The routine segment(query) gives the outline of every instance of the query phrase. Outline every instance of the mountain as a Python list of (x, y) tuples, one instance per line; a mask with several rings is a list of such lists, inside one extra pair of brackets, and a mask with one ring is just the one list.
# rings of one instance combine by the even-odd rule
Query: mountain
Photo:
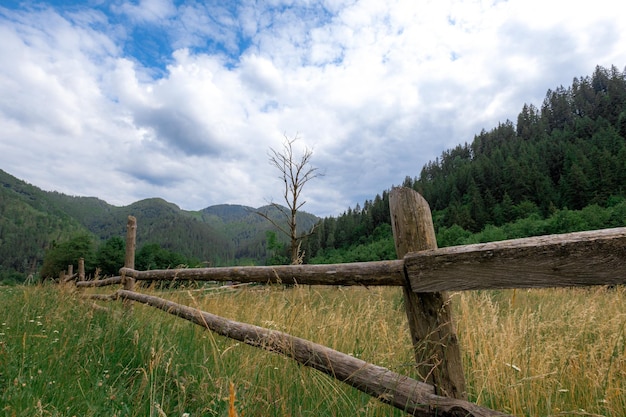
[[(273, 230), (273, 226), (255, 212), (260, 211), (267, 213), (278, 222), (282, 222), (282, 215), (278, 209), (270, 206), (257, 209), (238, 205), (217, 205), (198, 211), (186, 211), (160, 198), (145, 199), (123, 207), (114, 206), (94, 197), (76, 197), (54, 192), (47, 192), (14, 177), (0, 169), (0, 277), (15, 274), (22, 275), (36, 272), (41, 265), (46, 249), (58, 242), (66, 241), (72, 237), (81, 234), (90, 234), (99, 244), (114, 236), (125, 237), (128, 214), (135, 216), (138, 222), (137, 235), (138, 250), (145, 244), (158, 244), (163, 248), (212, 265), (232, 265), (242, 258), (248, 262), (263, 263), (268, 255), (266, 247), (267, 231)], [(298, 218), (303, 228), (309, 229), (319, 220), (309, 213), (301, 213)]]
[(592, 76), (574, 78), (571, 86), (548, 90), (540, 108), (528, 103), (523, 106), (515, 124), (508, 120), (489, 131), (484, 130), (475, 136), (471, 144), (460, 145), (442, 153), (441, 157), (425, 166), (419, 177), (406, 183), (421, 192), (431, 205), (431, 209), (441, 211), (441, 226), (449, 227), (456, 225), (476, 233), (489, 224), (497, 226), (534, 214), (545, 217), (560, 209), (579, 210), (589, 205), (607, 206), (626, 196), (626, 70), (597, 67)]
[(35, 187), (17, 179), (0, 170), (0, 276), (9, 275), (18, 272), (23, 274), (33, 272), (40, 266), (46, 249), (55, 242), (67, 239), (71, 236), (86, 231), (85, 227), (78, 221), (54, 206), (43, 191)]
[[(234, 258), (239, 260), (248, 259), (252, 260), (265, 258), (267, 251), (267, 232), (276, 231), (275, 227), (258, 213), (262, 213), (269, 217), (286, 230), (288, 230), (286, 213), (288, 213), (287, 209), (281, 206), (267, 205), (256, 209), (248, 206), (222, 204), (208, 207), (200, 211), (202, 220), (215, 228), (230, 238), (235, 247)], [(306, 212), (299, 212), (297, 216), (298, 234), (309, 232), (319, 221), (319, 218)], [(287, 239), (278, 231), (277, 236), (282, 243), (286, 243)]]

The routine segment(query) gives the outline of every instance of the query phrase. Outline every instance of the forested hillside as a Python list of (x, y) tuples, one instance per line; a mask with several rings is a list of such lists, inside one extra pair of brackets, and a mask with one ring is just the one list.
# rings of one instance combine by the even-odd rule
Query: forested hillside
[[(593, 75), (574, 79), (571, 86), (548, 91), (542, 105), (524, 104), (515, 124), (508, 120), (488, 131), (484, 130), (474, 137), (473, 141), (443, 152), (441, 156), (425, 165), (418, 177), (408, 176), (402, 185), (414, 188), (426, 198), (432, 209), (440, 245), (463, 243), (471, 234), (486, 232), (495, 238), (519, 237), (520, 231), (505, 233), (503, 229), (494, 234), (494, 229), (508, 225), (508, 230), (515, 229), (512, 225), (525, 220), (535, 224), (523, 234), (559, 233), (589, 227), (608, 227), (626, 224), (626, 101), (626, 71), (597, 67)], [(393, 257), (387, 191), (336, 218), (325, 218), (307, 247), (309, 256), (316, 262), (334, 262), (341, 259), (360, 260)]]
[(36, 188), (14, 178), (0, 170), (0, 176), (2, 187), (0, 187), (0, 282), (4, 278), (13, 278), (17, 280), (24, 280), (25, 274), (34, 273), (40, 267), (46, 249), (56, 242), (65, 240), (86, 230), (78, 221), (49, 205), (47, 201), (41, 198), (44, 192)]
[[(274, 251), (287, 251), (287, 238), (268, 221), (257, 213), (262, 213), (275, 220), (288, 231), (285, 214), (288, 211), (281, 211), (273, 205), (263, 206), (257, 209), (250, 207), (224, 204), (209, 207), (200, 211), (202, 220), (209, 224), (229, 238), (233, 245), (233, 258), (240, 264), (252, 264), (265, 263), (267, 257), (272, 256)], [(315, 216), (305, 212), (299, 212), (297, 216), (298, 234), (309, 232), (320, 220)], [(274, 248), (268, 248), (268, 242), (274, 239), (276, 243)]]
[[(210, 207), (198, 212), (182, 210), (176, 205), (157, 198), (143, 200), (124, 207), (116, 207), (94, 197), (78, 197), (43, 191), (0, 170), (0, 281), (23, 281), (27, 275), (41, 273), (54, 276), (69, 264), (77, 262), (78, 253), (84, 253), (87, 270), (92, 272), (99, 266), (106, 275), (115, 273), (123, 262), (127, 216), (132, 215), (137, 218), (137, 266), (143, 269), (173, 267), (181, 264), (195, 266), (212, 266), (232, 265), (240, 262), (262, 264), (273, 255), (274, 250), (267, 247), (267, 232), (273, 229), (272, 224), (255, 213), (259, 211), (266, 212), (280, 223), (283, 215), (276, 209), (270, 206), (257, 209), (243, 206), (225, 205)], [(315, 216), (301, 212), (299, 219), (302, 228), (311, 228), (318, 220)]]

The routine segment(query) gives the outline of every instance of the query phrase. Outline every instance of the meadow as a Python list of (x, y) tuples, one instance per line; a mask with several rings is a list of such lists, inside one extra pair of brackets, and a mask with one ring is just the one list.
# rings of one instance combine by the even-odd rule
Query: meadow
[[(120, 302), (98, 303), (109, 311), (96, 308), (71, 287), (40, 285), (0, 287), (0, 416), (227, 416), (232, 402), (229, 388), (234, 387), (234, 410), (241, 416), (399, 416), (403, 413), (311, 369), (295, 364), (286, 358), (217, 336), (193, 324), (136, 303), (130, 313)], [(626, 415), (626, 289), (587, 288), (464, 292), (451, 294), (471, 402), (519, 416), (594, 416), (621, 417)], [(143, 290), (229, 318), (291, 333), (413, 377), (413, 359), (400, 288), (250, 286), (235, 290), (195, 288), (166, 291)], [(111, 288), (86, 290), (82, 294), (112, 292)]]

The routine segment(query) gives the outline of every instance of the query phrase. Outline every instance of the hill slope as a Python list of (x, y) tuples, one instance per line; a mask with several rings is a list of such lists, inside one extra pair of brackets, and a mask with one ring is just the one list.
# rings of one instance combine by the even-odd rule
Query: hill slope
[[(452, 229), (461, 234), (479, 232), (490, 226), (496, 227), (532, 216), (538, 219), (545, 219), (567, 209), (578, 210), (594, 204), (601, 208), (617, 207), (626, 197), (626, 71), (597, 67), (591, 76), (575, 78), (571, 86), (548, 90), (542, 105), (524, 104), (515, 124), (507, 120), (489, 131), (483, 130), (472, 141), (444, 151), (441, 156), (425, 165), (418, 176), (407, 176), (402, 185), (419, 191), (430, 203), (436, 230)], [(390, 239), (390, 232), (384, 229), (390, 224), (388, 194), (386, 190), (381, 194), (336, 218), (324, 219), (315, 236), (307, 242), (308, 254), (325, 256), (331, 251), (344, 250), (382, 238)]]
[[(55, 192), (47, 192), (14, 177), (0, 169), (0, 277), (14, 276), (23, 280), (24, 274), (35, 273), (40, 266), (46, 249), (56, 242), (64, 241), (75, 235), (83, 233), (91, 234), (98, 243), (115, 236), (125, 236), (127, 216), (132, 214), (138, 220), (137, 241), (139, 250), (144, 244), (157, 243), (165, 249), (215, 265), (229, 265), (243, 257), (262, 264), (267, 256), (265, 245), (267, 231), (272, 229), (270, 223), (255, 212), (266, 208), (255, 209), (250, 207), (234, 205), (218, 205), (196, 212), (182, 210), (176, 205), (159, 198), (145, 199), (124, 207), (115, 207), (95, 197), (74, 197)], [(303, 227), (309, 228), (319, 220), (313, 215), (304, 213), (299, 217)], [(278, 221), (281, 215), (277, 210), (273, 215)]]
[[(271, 205), (264, 206), (256, 209), (248, 206), (230, 205), (224, 204), (208, 207), (200, 211), (203, 220), (214, 227), (225, 235), (229, 237), (235, 248), (234, 257), (239, 260), (248, 259), (264, 259), (267, 255), (267, 232), (275, 231), (275, 227), (258, 213), (263, 213), (287, 230), (286, 215), (287, 209), (283, 212)], [(300, 212), (297, 217), (298, 233), (309, 232), (320, 219), (315, 216), (305, 212)], [(277, 238), (285, 244), (287, 239), (277, 231)]]

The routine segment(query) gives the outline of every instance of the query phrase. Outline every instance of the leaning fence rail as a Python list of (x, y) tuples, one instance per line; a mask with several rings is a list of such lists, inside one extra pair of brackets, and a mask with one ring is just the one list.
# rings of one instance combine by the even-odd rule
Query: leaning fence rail
[(206, 312), (157, 297), (126, 290), (119, 290), (112, 297), (127, 300), (132, 300), (158, 308), (168, 313), (192, 322), (218, 334), (266, 350), (286, 356), (305, 366), (313, 368), (412, 415), (424, 417), (438, 416), (459, 417), (463, 416), (488, 417), (506, 416), (506, 414), (485, 408), (461, 399), (450, 398), (435, 394), (435, 390), (433, 386), (394, 372), (386, 368), (372, 364), (322, 345), (278, 331), (231, 320)]
[[(80, 281), (75, 284), (79, 287), (123, 284), (125, 288), (110, 296), (98, 295), (99, 299), (122, 298), (125, 302), (132, 300), (156, 307), (205, 327), (220, 334), (280, 353), (334, 376), (338, 379), (412, 414), (422, 416), (494, 416), (503, 414), (467, 402), (460, 353), (446, 291), (516, 288), (558, 287), (626, 284), (626, 228), (620, 228), (527, 238), (437, 249), (430, 210), (426, 201), (412, 189), (396, 188), (390, 192), (390, 210), (398, 260), (324, 265), (294, 265), (255, 267), (232, 267), (138, 271), (134, 269), (136, 218), (129, 216), (125, 267), (119, 270), (121, 276), (98, 281)], [(313, 285), (402, 286), (412, 342), (417, 355), (431, 359), (418, 364), (418, 372), (428, 384), (412, 380), (371, 364), (356, 362), (346, 365), (344, 354), (322, 347), (318, 350), (310, 348), (317, 345), (305, 340), (301, 353), (294, 351), (294, 336), (240, 323), (232, 322), (205, 312), (133, 291), (135, 281), (170, 280), (225, 281)], [(368, 375), (365, 369), (376, 370), (369, 378), (367, 384), (356, 378)], [(248, 334), (229, 330), (225, 329), (249, 329)], [(329, 360), (323, 365), (315, 365), (317, 360)]]

